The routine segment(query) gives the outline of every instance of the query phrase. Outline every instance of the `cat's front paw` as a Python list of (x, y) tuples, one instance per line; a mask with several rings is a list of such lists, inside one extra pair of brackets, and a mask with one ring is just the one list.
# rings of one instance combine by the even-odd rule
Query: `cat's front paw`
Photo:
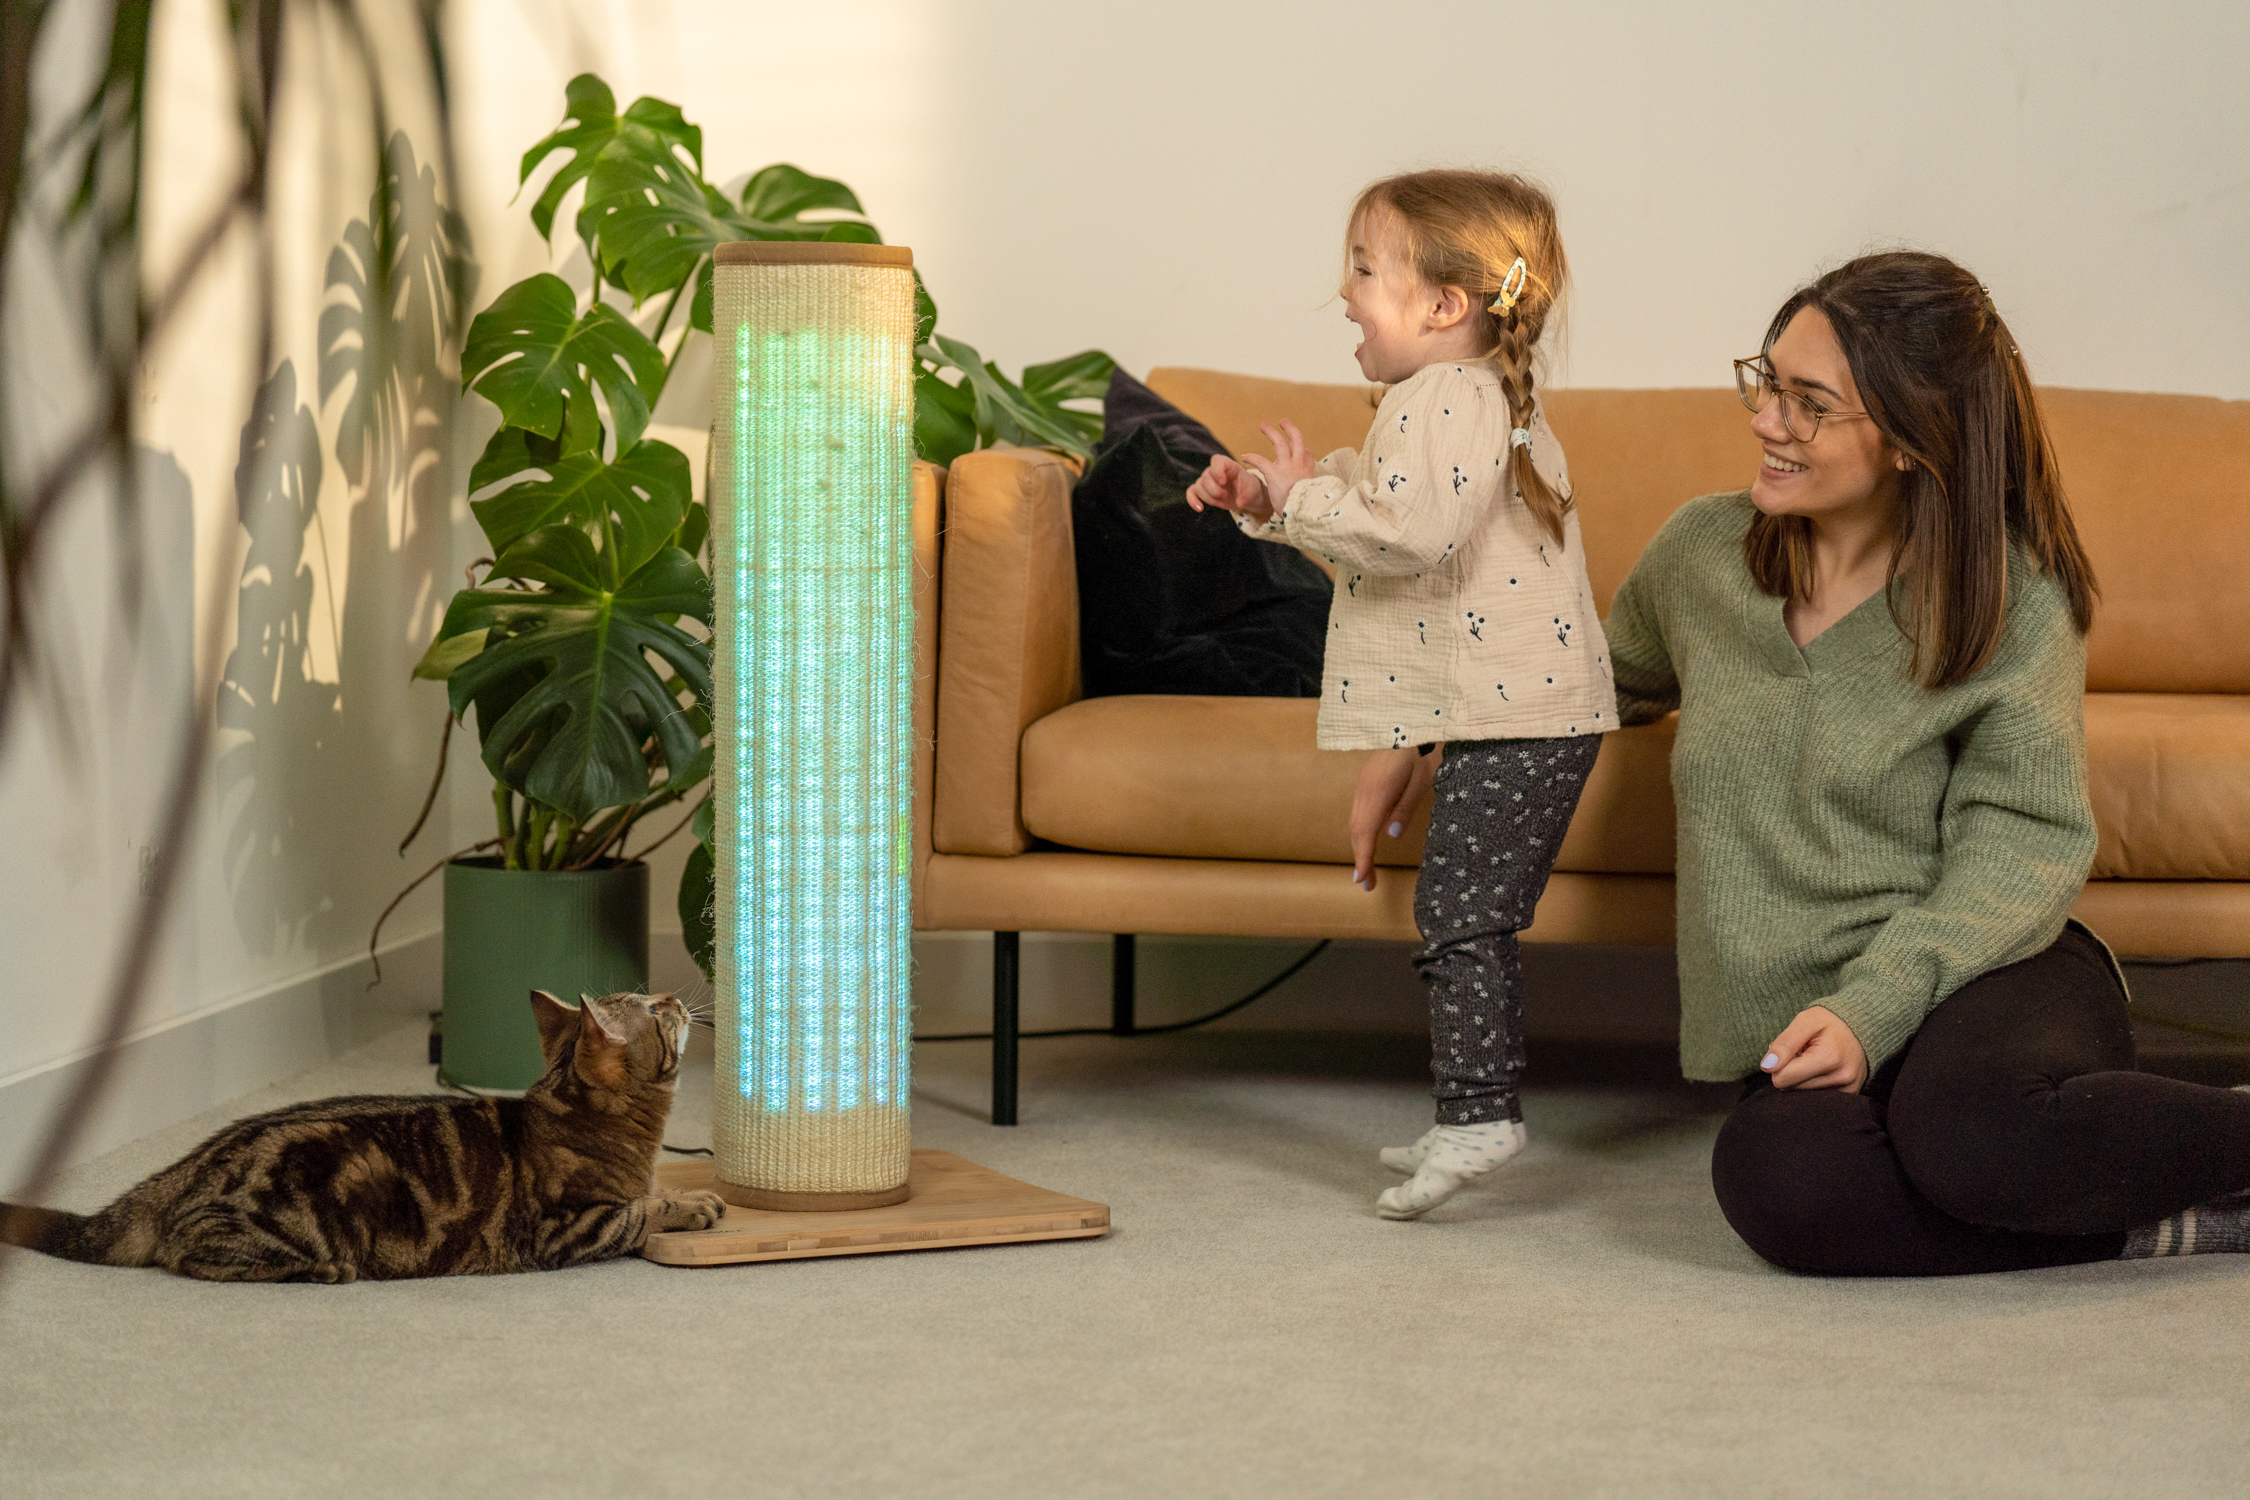
[(662, 1198), (659, 1210), (653, 1217), (657, 1228), (668, 1231), (708, 1229), (718, 1222), (725, 1212), (725, 1203), (716, 1193), (701, 1190), (668, 1193)]

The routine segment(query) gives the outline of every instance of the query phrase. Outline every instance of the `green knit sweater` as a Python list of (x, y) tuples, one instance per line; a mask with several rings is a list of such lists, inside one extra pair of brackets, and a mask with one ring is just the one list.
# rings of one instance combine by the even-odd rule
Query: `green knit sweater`
[(2039, 952), (2058, 935), (2091, 865), (2097, 839), (2087, 789), (2083, 717), (2084, 647), (2061, 588), (2018, 551), (2011, 556), (2007, 624), (1993, 659), (1975, 677), (1938, 692), (1918, 686), (1907, 670), (1912, 651), (1879, 592), (1799, 650), (1784, 627), (1783, 601), (1762, 592), (1748, 570), (1741, 544), (1754, 513), (1745, 492), (1690, 501), (1655, 536), (1620, 590), (1605, 626), (1623, 718), (1630, 724), (1682, 709), (1671, 769), (1678, 819), (1678, 935), (1683, 1071), (1690, 1079), (1729, 1080), (1754, 1073), (1771, 1040), (1800, 1010), (1818, 1003), (1840, 1015), (1863, 1044), (1871, 1073), (1901, 1050), (1937, 1003), (1971, 979)]

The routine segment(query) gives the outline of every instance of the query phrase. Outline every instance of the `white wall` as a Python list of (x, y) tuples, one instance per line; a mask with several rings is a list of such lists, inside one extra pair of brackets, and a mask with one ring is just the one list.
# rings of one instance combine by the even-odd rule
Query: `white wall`
[[(276, 332), (265, 421), (252, 431), (258, 265), (247, 237), (236, 236), (143, 366), (139, 419), (144, 516), (138, 618), (119, 604), (118, 559), (134, 546), (113, 527), (113, 486), (91, 482), (76, 497), (49, 555), (40, 607), (55, 668), (0, 751), (0, 825), (11, 832), (0, 868), (0, 1190), (26, 1163), (45, 1115), (84, 1057), (150, 854), (178, 730), (189, 702), (218, 703), (219, 728), (168, 934), (142, 1009), (125, 1080), (87, 1145), (157, 1126), (325, 1057), (365, 1033), (365, 1015), (434, 1005), (429, 955), (439, 919), (434, 885), (402, 908), (385, 935), (403, 972), (369, 1001), (360, 960), (374, 916), (414, 871), (450, 847), (447, 808), (407, 862), (394, 853), (429, 780), (443, 691), (408, 679), (458, 574), (444, 375), (429, 348), (405, 350), (401, 412), (424, 423), (363, 447), (341, 440), (359, 383), (353, 338), (322, 340), (322, 312), (356, 305), (333, 271), (374, 186), (370, 123), (330, 30), (293, 30), (274, 170)], [(235, 172), (217, 4), (187, 0), (157, 7), (143, 213), (147, 281), (162, 284)], [(12, 483), (26, 484), (91, 409), (87, 377), (67, 316), (87, 267), (84, 245), (23, 235), (11, 260), (4, 400)], [(50, 123), (80, 98), (105, 37), (107, 5), (64, 5), (38, 53), (37, 117)], [(409, 138), (433, 139), (399, 12), (373, 27)]]
[(2250, 114), (2238, 102), (2250, 10), (2232, 0), (1786, 5), (1656, 1), (1520, 7), (1456, 0), (1375, 7), (1324, 0), (1279, 5), (1148, 0), (1130, 7), (1026, 0), (831, 0), (830, 4), (584, 0), (548, 7), (470, 0), (456, 11), (480, 243), (496, 287), (528, 265), (521, 208), (503, 209), (518, 153), (558, 118), (562, 82), (591, 66), (625, 99), (647, 92), (676, 101), (706, 130), (706, 168), (723, 178), (781, 159), (854, 183), (888, 238), (913, 246), (949, 330), (1009, 367), (1099, 345), (1135, 371), (1177, 362), (1318, 381), (1356, 379), (1334, 286), (1345, 207), (1372, 176), (1437, 163), (1532, 170), (1556, 191), (1578, 280), (1567, 379), (1579, 385), (1718, 386), (1796, 282), (1863, 249), (1906, 244), (1954, 254), (1986, 279), (2043, 381), (2064, 385), (2250, 396), (2250, 279), (2238, 274), (2250, 232)]

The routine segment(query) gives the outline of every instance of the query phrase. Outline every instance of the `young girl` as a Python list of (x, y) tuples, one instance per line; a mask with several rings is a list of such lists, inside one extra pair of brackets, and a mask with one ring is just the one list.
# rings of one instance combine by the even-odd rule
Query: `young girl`
[(1368, 380), (1389, 385), (1364, 445), (1312, 461), (1293, 423), (1264, 426), (1275, 455), (1214, 458), (1187, 498), (1231, 511), (1248, 534), (1305, 549), (1336, 568), (1317, 736), (1323, 750), (1373, 750), (1354, 800), (1355, 881), (1374, 889), (1373, 835), (1384, 824), (1394, 838), (1434, 774), (1435, 804), (1416, 891), (1416, 917), (1426, 943), (1414, 959), (1430, 995), (1436, 1125), (1414, 1145), (1383, 1150), (1382, 1163), (1411, 1177), (1378, 1197), (1382, 1217), (1414, 1219), (1521, 1151), (1522, 981), (1516, 933), (1528, 924), (1605, 732), (1618, 722), (1603, 636), (1589, 589), (1563, 454), (1534, 395), (1533, 354), (1568, 276), (1551, 200), (1524, 179), (1505, 174), (1435, 170), (1385, 179), (1363, 191), (1350, 217), (1345, 314), (1363, 333), (1356, 360)]

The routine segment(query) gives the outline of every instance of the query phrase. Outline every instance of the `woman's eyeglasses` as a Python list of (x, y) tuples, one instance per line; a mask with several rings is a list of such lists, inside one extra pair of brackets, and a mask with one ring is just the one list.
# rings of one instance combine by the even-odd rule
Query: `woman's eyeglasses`
[(1864, 411), (1827, 410), (1802, 393), (1779, 386), (1774, 373), (1764, 356), (1733, 361), (1738, 392), (1745, 407), (1754, 413), (1761, 413), (1778, 399), (1784, 427), (1795, 441), (1810, 443), (1816, 437), (1822, 419), (1867, 418), (1870, 414)]

